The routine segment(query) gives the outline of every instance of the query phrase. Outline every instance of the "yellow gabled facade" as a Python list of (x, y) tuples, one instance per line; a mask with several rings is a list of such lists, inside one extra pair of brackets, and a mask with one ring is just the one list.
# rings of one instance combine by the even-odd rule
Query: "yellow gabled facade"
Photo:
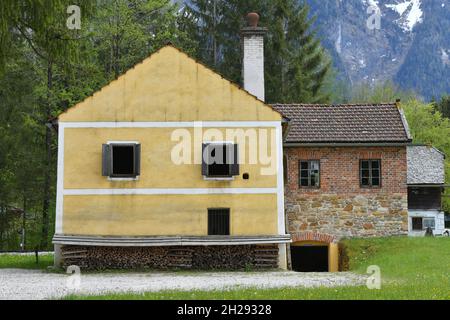
[[(171, 46), (166, 46), (84, 101), (62, 113), (58, 118), (59, 136), (56, 235), (76, 243), (77, 236), (102, 237), (146, 237), (155, 241), (161, 236), (167, 237), (194, 236), (208, 244), (207, 208), (230, 208), (230, 238), (251, 244), (272, 239), (275, 243), (286, 243), (285, 234), (283, 200), (281, 115), (269, 106)], [(196, 158), (202, 153), (202, 143), (229, 140), (239, 144), (240, 173), (231, 179), (206, 179), (202, 174), (202, 164)], [(140, 144), (140, 175), (135, 179), (111, 179), (102, 175), (102, 145), (111, 142), (135, 142)], [(173, 158), (181, 144), (183, 134), (191, 139), (184, 140), (183, 163), (174, 163)], [(246, 143), (255, 133), (258, 144)], [(257, 162), (249, 160), (256, 152)], [(284, 244), (279, 253), (284, 256)], [(260, 152), (267, 157), (259, 157)], [(57, 245), (65, 241), (55, 241)]]

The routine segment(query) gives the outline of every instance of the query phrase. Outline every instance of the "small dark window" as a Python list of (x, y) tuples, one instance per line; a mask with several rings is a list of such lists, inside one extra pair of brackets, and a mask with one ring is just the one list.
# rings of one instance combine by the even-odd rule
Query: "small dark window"
[(360, 160), (360, 185), (363, 187), (381, 187), (381, 160)]
[(444, 217), (445, 221), (444, 219), (445, 227), (446, 229), (450, 229), (450, 214), (445, 214), (445, 219)]
[(238, 150), (238, 145), (229, 143), (210, 143), (208, 144), (203, 144), (202, 153), (202, 174), (207, 177), (230, 177), (234, 176), (239, 175)]
[(413, 217), (412, 220), (412, 229), (416, 231), (421, 231), (423, 230), (423, 226), (422, 219), (421, 217)]
[(219, 209), (208, 209), (208, 235), (230, 235), (230, 209), (226, 208), (221, 208)]
[(306, 161), (300, 160), (299, 163), (299, 183), (300, 187), (307, 187), (320, 188), (320, 160), (310, 160)]
[(134, 178), (140, 174), (140, 144), (128, 143), (116, 143), (112, 144), (103, 144), (103, 166), (102, 171), (103, 175), (115, 178)]

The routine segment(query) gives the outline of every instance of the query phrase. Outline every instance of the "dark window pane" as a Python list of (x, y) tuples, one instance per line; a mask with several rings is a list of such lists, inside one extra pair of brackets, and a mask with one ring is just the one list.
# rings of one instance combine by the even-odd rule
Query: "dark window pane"
[(423, 230), (422, 222), (422, 218), (418, 217), (413, 217), (412, 220), (412, 229), (415, 230)]
[(374, 169), (376, 170), (372, 170), (372, 177), (380, 178), (378, 177), (380, 177), (380, 173), (379, 169)]
[(369, 169), (369, 161), (361, 161), (361, 167), (364, 169)]
[(301, 183), (301, 186), (307, 186), (305, 187), (309, 186), (309, 183), (308, 178), (301, 178), (300, 182), (301, 181), (300, 185)]
[(373, 162), (372, 160), (372, 169), (379, 169), (380, 165), (379, 167), (379, 162), (378, 160), (374, 160)]
[(369, 179), (367, 178), (362, 178), (361, 183), (363, 186), (369, 186)]
[(113, 169), (112, 176), (132, 176), (134, 173), (134, 146), (130, 145), (113, 145), (112, 150), (112, 155)]
[(370, 175), (369, 170), (363, 169), (361, 172), (363, 178), (368, 178)]
[(299, 169), (303, 170), (307, 170), (308, 168), (308, 162), (306, 161), (301, 161), (301, 168)]
[(208, 160), (208, 169), (207, 167), (208, 176), (215, 177), (230, 177), (230, 168), (231, 170), (230, 164), (227, 163), (227, 145), (223, 144), (217, 145), (210, 145), (207, 147), (211, 148), (209, 153), (210, 157)]
[(379, 186), (380, 184), (380, 179), (378, 178), (372, 178), (372, 185), (375, 186)]
[(301, 177), (303, 178), (307, 178), (308, 176), (308, 170), (301, 170)]

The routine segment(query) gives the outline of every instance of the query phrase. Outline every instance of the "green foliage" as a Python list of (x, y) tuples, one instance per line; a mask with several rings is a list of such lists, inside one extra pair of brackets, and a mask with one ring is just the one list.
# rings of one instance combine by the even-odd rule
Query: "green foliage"
[(446, 95), (441, 97), (440, 101), (436, 102), (433, 103), (436, 110), (440, 112), (444, 117), (449, 118), (450, 118), (450, 95)]
[[(446, 172), (446, 180), (447, 184), (450, 184), (450, 119), (442, 116), (440, 112), (435, 110), (434, 106), (431, 104), (425, 104), (417, 100), (410, 100), (410, 101), (402, 105), (415, 143), (421, 143), (434, 146), (446, 154), (445, 170)], [(450, 197), (443, 197), (443, 207), (446, 212), (450, 213)], [(450, 190), (446, 189), (446, 195), (450, 195)]]
[[(62, 0), (44, 1), (1, 1), (0, 6), (0, 101), (0, 207), (3, 213), (0, 218), (0, 249), (19, 249), (20, 229), (25, 226), (25, 249), (34, 249), (41, 241), (42, 248), (50, 248), (54, 219), (56, 174), (56, 134), (45, 125), (49, 119), (84, 99), (122, 73), (145, 58), (168, 41), (192, 53), (196, 50), (187, 33), (178, 30), (178, 8), (168, 0), (69, 1)], [(70, 30), (65, 26), (68, 15), (66, 11), (68, 4), (77, 4), (81, 6), (82, 30)], [(21, 216), (6, 216), (12, 207), (25, 210), (25, 222)]]
[(34, 254), (28, 254), (24, 255), (20, 254), (0, 254), (0, 269), (5, 268), (31, 269), (47, 269), (48, 267), (53, 265), (53, 261), (54, 257), (53, 254), (40, 254), (36, 264), (36, 258)]
[(315, 32), (311, 27), (313, 20), (308, 18), (309, 9), (307, 5), (293, 0), (253, 0), (249, 1), (229, 0), (218, 0), (214, 1), (202, 0), (193, 0), (191, 6), (186, 9), (183, 15), (183, 27), (192, 34), (199, 48), (197, 57), (202, 61), (232, 81), (240, 82), (241, 77), (240, 29), (246, 25), (245, 16), (250, 12), (259, 12), (261, 16), (260, 25), (268, 28), (265, 46), (266, 101), (271, 102), (325, 102), (329, 100), (329, 94), (326, 90), (325, 82), (330, 75), (330, 59), (325, 53)]
[(373, 86), (363, 83), (354, 86), (346, 92), (350, 92), (350, 96), (343, 99), (342, 100), (353, 103), (380, 103), (395, 102), (398, 98), (402, 101), (408, 101), (412, 99), (418, 99), (417, 95), (412, 91), (407, 91), (403, 90), (398, 86), (390, 81)]

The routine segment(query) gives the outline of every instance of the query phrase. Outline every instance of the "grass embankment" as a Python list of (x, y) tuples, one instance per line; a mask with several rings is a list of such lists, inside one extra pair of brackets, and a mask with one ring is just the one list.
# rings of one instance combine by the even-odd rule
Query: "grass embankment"
[(0, 254), (0, 269), (8, 268), (31, 269), (46, 269), (48, 267), (53, 265), (53, 254), (40, 254), (39, 256), (38, 263), (36, 263), (36, 258), (34, 254)]
[(162, 299), (166, 300), (177, 299), (450, 299), (450, 238), (419, 238), (394, 237), (390, 238), (360, 239), (344, 240), (347, 249), (350, 271), (365, 274), (369, 265), (377, 265), (381, 268), (382, 285), (380, 290), (369, 290), (366, 286), (330, 288), (323, 287), (310, 289), (300, 288), (263, 289), (239, 289), (227, 291), (194, 291), (184, 292), (174, 291), (152, 292), (141, 294), (130, 293), (124, 294), (111, 294), (100, 296), (70, 296), (66, 299), (134, 299), (147, 300)]

